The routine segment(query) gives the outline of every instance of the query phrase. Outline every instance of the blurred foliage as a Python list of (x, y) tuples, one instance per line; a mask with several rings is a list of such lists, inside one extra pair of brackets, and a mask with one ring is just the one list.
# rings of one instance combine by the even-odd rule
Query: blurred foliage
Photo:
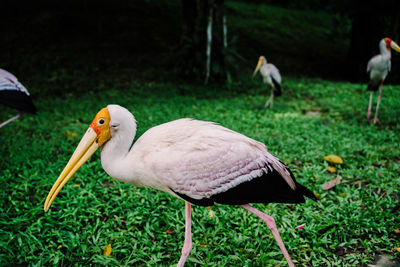
[[(183, 22), (182, 5), (180, 0), (162, 1), (105, 1), (95, 2), (91, 0), (81, 1), (44, 1), (35, 2), (18, 0), (4, 2), (4, 8), (14, 12), (7, 12), (0, 17), (1, 48), (0, 60), (1, 66), (20, 76), (22, 74), (29, 78), (39, 70), (52, 75), (54, 67), (62, 65), (73, 81), (73, 75), (77, 75), (73, 68), (85, 61), (96, 62), (96, 70), (89, 70), (84, 66), (77, 68), (91, 76), (118, 69), (132, 73), (136, 79), (177, 79), (192, 72), (192, 80), (201, 77), (204, 71), (204, 48), (190, 49), (190, 40), (182, 41)], [(237, 74), (250, 73), (258, 57), (262, 54), (279, 68), (283, 75), (303, 75), (336, 79), (351, 79), (348, 65), (353, 13), (363, 8), (357, 9), (354, 1), (339, 2), (335, 5), (320, 3), (315, 5), (298, 2), (287, 1), (280, 4), (273, 2), (241, 1), (225, 1), (228, 27), (228, 50), (222, 52), (226, 62), (215, 67), (213, 71), (218, 74), (222, 70), (226, 69), (230, 74), (230, 80), (235, 80)], [(365, 54), (366, 59), (355, 68), (361, 73), (358, 79), (367, 80), (365, 66), (368, 59), (378, 52), (378, 46), (375, 39), (356, 46), (356, 51), (368, 47), (369, 52)], [(398, 69), (400, 57), (393, 53), (393, 68), (386, 82), (397, 83)], [(385, 25), (390, 25), (390, 15), (384, 18)], [(384, 31), (384, 34), (390, 36), (391, 32)], [(76, 87), (70, 83), (69, 87)]]

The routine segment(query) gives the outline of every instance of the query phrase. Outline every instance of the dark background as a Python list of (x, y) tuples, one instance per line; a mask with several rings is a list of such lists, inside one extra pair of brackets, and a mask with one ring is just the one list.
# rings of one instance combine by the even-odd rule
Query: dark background
[[(0, 21), (0, 66), (33, 82), (41, 80), (44, 74), (54, 85), (53, 92), (65, 90), (79, 90), (82, 80), (77, 85), (74, 77), (83, 76), (93, 79), (100, 75), (110, 75), (110, 85), (114, 79), (176, 80), (183, 79), (195, 82), (202, 82), (205, 51), (201, 43), (201, 49), (184, 50), (190, 45), (182, 34), (195, 38), (204, 33), (202, 26), (195, 32), (184, 32), (193, 16), (187, 14), (187, 10), (197, 5), (210, 6), (211, 1), (191, 1), (185, 0), (161, 1), (141, 0), (133, 1), (123, 0), (111, 1), (75, 0), (69, 1), (53, 0), (29, 1), (3, 0)], [(227, 18), (229, 49), (219, 55), (227, 66), (221, 70), (214, 66), (211, 74), (216, 77), (212, 82), (225, 83), (226, 79), (221, 79), (220, 72), (229, 71), (230, 79), (251, 74), (259, 55), (264, 53), (285, 75), (318, 77), (363, 82), (367, 82), (366, 65), (370, 57), (378, 53), (378, 42), (384, 37), (390, 37), (399, 43), (399, 15), (400, 1), (300, 1), (296, 0), (278, 1), (265, 1), (218, 1), (217, 9), (223, 8)], [(387, 83), (400, 83), (400, 56), (392, 53), (392, 73), (388, 76)], [(320, 23), (311, 21), (315, 14), (330, 23), (321, 26), (320, 32), (313, 32), (314, 28), (302, 28), (302, 23), (316, 24)], [(61, 77), (70, 79), (70, 84), (58, 84), (57, 80)], [(274, 16), (267, 16), (261, 11), (269, 8)], [(213, 47), (214, 56), (218, 54), (218, 47)], [(99, 87), (108, 87), (106, 83)]]

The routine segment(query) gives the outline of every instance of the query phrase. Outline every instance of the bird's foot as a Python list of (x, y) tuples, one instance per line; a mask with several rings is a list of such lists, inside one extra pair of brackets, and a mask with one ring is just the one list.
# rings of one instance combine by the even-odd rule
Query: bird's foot
[(264, 106), (264, 108), (272, 108), (273, 107), (273, 103), (271, 101), (267, 101)]
[(376, 124), (377, 123), (377, 119), (376, 116), (373, 120), (373, 124)]

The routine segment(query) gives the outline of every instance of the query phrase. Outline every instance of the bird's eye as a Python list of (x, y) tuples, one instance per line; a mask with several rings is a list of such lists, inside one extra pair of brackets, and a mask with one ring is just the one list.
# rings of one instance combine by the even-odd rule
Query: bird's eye
[(106, 122), (105, 121), (104, 119), (100, 119), (98, 122), (98, 125), (102, 125)]
[(111, 125), (111, 127), (116, 128), (120, 125), (118, 124), (115, 124)]

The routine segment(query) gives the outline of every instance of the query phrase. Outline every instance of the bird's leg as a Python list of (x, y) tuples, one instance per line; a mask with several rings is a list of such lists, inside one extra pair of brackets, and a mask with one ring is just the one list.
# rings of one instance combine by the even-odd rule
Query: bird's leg
[(273, 105), (273, 101), (274, 95), (273, 90), (271, 90), (271, 95), (270, 97), (265, 104), (264, 108), (265, 107), (266, 109), (269, 105), (272, 109)]
[(371, 89), (370, 93), (369, 104), (367, 112), (367, 120), (369, 120), (371, 112), (372, 100), (373, 96), (373, 92)]
[(7, 120), (0, 124), (0, 128), (1, 128), (11, 122), (17, 119), (21, 116), (21, 113), (20, 113), (15, 116)]
[(191, 227), (191, 204), (185, 201), (185, 238), (184, 245), (182, 249), (182, 254), (177, 266), (182, 267), (184, 264), (190, 253), (192, 249)]
[(246, 204), (247, 205), (241, 205), (243, 208), (249, 211), (264, 221), (272, 232), (273, 235), (285, 257), (288, 264), (291, 267), (295, 266), (289, 255), (281, 238), (279, 234), (278, 230), (276, 226), (275, 221), (272, 217), (261, 212), (250, 205)]
[(382, 91), (383, 86), (383, 82), (382, 80), (379, 92), (379, 96), (378, 97), (376, 109), (375, 114), (373, 121), (373, 122), (375, 125), (377, 121), (377, 117), (380, 103)]

